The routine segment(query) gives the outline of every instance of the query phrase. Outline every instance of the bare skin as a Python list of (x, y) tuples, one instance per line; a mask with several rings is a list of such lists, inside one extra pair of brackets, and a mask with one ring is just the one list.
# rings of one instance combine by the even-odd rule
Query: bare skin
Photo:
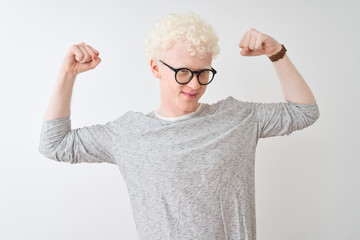
[[(160, 91), (160, 105), (157, 111), (161, 116), (168, 117), (178, 117), (196, 111), (199, 105), (199, 100), (206, 90), (206, 85), (199, 85), (196, 75), (188, 84), (182, 85), (178, 84), (175, 80), (175, 73), (156, 59), (151, 59), (151, 69), (155, 77), (159, 79)], [(195, 56), (191, 56), (185, 48), (175, 43), (170, 49), (168, 49), (161, 60), (169, 64), (175, 68), (186, 67), (194, 71), (205, 69), (211, 69), (212, 56), (209, 55), (201, 59)]]
[[(314, 97), (310, 89), (303, 78), (290, 60), (286, 54), (283, 58), (273, 63), (273, 65), (277, 73), (283, 93), (285, 100), (295, 103), (302, 104), (315, 104), (316, 102)], [(260, 32), (254, 29), (249, 29), (243, 36), (238, 47), (242, 48), (241, 52), (240, 52), (242, 56), (258, 56), (262, 55), (271, 56), (275, 54), (281, 50), (281, 44), (271, 37)]]
[(99, 56), (99, 52), (90, 46), (83, 43), (71, 46), (71, 47), (66, 54), (59, 71), (56, 83), (46, 112), (43, 120), (51, 120), (64, 117), (70, 116), (70, 109), (72, 93), (75, 80), (78, 74), (95, 68), (101, 61)]
[[(43, 120), (50, 120), (70, 116), (71, 97), (76, 76), (80, 73), (96, 68), (101, 61), (99, 56), (99, 52), (89, 45), (83, 43), (71, 46), (66, 55), (61, 66), (57, 79), (54, 90)], [(315, 99), (310, 89), (300, 74), (287, 56), (286, 54), (283, 58), (273, 63), (275, 69), (279, 78), (284, 97), (288, 101), (300, 104), (316, 104)], [(241, 49), (240, 54), (244, 56), (258, 56), (263, 55), (270, 56), (281, 50), (281, 44), (271, 37), (260, 32), (254, 29), (250, 29), (243, 36), (239, 44)], [(161, 100), (159, 112), (169, 117), (175, 117), (183, 115), (196, 110), (196, 106), (198, 106), (198, 102), (193, 102), (193, 96), (189, 106), (189, 99), (182, 97), (186, 96), (189, 97), (189, 94), (196, 93), (200, 96), (205, 92), (205, 87), (198, 85), (196, 81), (192, 81), (186, 86), (182, 86), (181, 91), (175, 90), (180, 97), (177, 106), (173, 106), (173, 100), (167, 99), (165, 95), (161, 95)], [(167, 68), (159, 67), (158, 61), (152, 60), (150, 64), (152, 72), (156, 78), (162, 78), (161, 81), (168, 81), (175, 82), (173, 74)], [(203, 62), (198, 66), (186, 66), (192, 69), (200, 69), (211, 64), (211, 58)], [(177, 60), (169, 54), (166, 60), (175, 64)], [(185, 64), (192, 64), (194, 61), (189, 60)], [(169, 93), (168, 97), (174, 96)], [(166, 88), (171, 89), (168, 84)], [(160, 87), (164, 86), (164, 84), (160, 84)], [(198, 101), (200, 97), (195, 99)]]

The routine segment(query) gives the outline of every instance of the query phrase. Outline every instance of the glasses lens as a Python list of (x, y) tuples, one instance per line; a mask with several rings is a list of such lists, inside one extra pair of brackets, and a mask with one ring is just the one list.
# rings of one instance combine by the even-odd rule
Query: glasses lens
[(214, 76), (213, 72), (210, 70), (204, 70), (206, 71), (202, 71), (199, 75), (198, 77), (201, 84), (206, 84), (212, 80)]
[(192, 73), (187, 69), (181, 69), (177, 72), (176, 77), (177, 81), (180, 83), (187, 83), (191, 77)]

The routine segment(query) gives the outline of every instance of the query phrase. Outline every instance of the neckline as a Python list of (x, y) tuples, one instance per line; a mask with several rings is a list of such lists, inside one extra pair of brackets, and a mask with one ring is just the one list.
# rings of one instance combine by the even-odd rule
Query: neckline
[(153, 111), (155, 112), (155, 116), (160, 119), (162, 120), (171, 121), (175, 121), (182, 120), (190, 118), (195, 114), (200, 111), (201, 108), (203, 104), (201, 102), (200, 105), (198, 107), (195, 111), (188, 114), (183, 115), (178, 117), (165, 117), (158, 114), (157, 110)]

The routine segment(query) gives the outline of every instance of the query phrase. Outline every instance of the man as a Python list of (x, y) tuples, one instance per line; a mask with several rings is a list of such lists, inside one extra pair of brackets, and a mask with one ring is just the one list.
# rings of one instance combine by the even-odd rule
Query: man
[(285, 47), (271, 37), (252, 29), (245, 33), (239, 44), (242, 56), (254, 56), (267, 55), (272, 62), (279, 78), (286, 102), (265, 104), (242, 102), (230, 97), (211, 105), (199, 102), (208, 84), (216, 77), (216, 70), (211, 67), (212, 60), (219, 52), (216, 35), (211, 27), (194, 13), (182, 15), (170, 15), (161, 20), (145, 41), (145, 49), (154, 77), (159, 79), (160, 89), (160, 105), (158, 109), (147, 114), (129, 112), (104, 125), (98, 125), (71, 130), (70, 103), (73, 85), (77, 74), (95, 68), (100, 62), (99, 52), (92, 47), (83, 43), (72, 46), (64, 59), (49, 106), (44, 118), (40, 144), (40, 152), (49, 158), (72, 163), (89, 162), (106, 162), (117, 164), (127, 185), (136, 225), (140, 239), (256, 239), (254, 172), (255, 149), (259, 138), (289, 134), (293, 131), (305, 128), (315, 122), (319, 115), (315, 100), (309, 88), (287, 56)]

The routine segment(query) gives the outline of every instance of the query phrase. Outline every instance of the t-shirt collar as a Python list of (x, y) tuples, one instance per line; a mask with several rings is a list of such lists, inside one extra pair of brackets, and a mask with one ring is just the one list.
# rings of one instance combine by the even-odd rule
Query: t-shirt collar
[(203, 104), (201, 102), (200, 105), (198, 107), (195, 111), (188, 114), (183, 115), (178, 117), (166, 117), (159, 115), (157, 110), (155, 110), (155, 116), (160, 119), (168, 121), (175, 121), (182, 120), (190, 118), (195, 114), (200, 111), (201, 108)]

